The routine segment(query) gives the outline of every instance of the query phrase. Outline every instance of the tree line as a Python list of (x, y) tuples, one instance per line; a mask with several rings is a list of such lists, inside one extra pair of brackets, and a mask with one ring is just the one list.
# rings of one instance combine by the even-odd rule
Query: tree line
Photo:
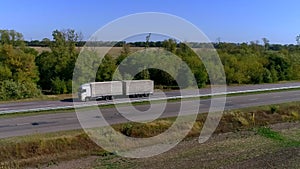
[[(80, 52), (80, 47), (86, 43), (81, 39), (82, 35), (74, 30), (68, 29), (66, 30), (56, 30), (52, 32), (53, 41), (46, 38), (41, 41), (25, 41), (22, 34), (13, 30), (0, 30), (0, 100), (22, 99), (25, 98), (36, 97), (42, 94), (60, 94), (72, 92), (72, 78), (76, 60)], [(263, 38), (263, 44), (259, 44), (257, 41), (248, 43), (233, 43), (219, 42), (213, 44), (219, 55), (225, 70), (227, 84), (248, 84), (271, 83), (281, 81), (296, 80), (300, 80), (300, 36), (297, 36), (297, 45), (292, 45), (270, 44), (266, 38)], [(95, 81), (110, 81), (116, 73), (116, 69), (133, 63), (137, 65), (143, 65), (133, 57), (137, 52), (132, 50), (132, 47), (153, 48), (158, 48), (163, 49), (179, 57), (187, 64), (194, 75), (198, 88), (210, 84), (208, 74), (203, 63), (190, 47), (196, 48), (205, 48), (207, 44), (196, 43), (192, 43), (188, 46), (184, 43), (180, 43), (172, 39), (168, 39), (163, 41), (149, 42), (151, 41), (139, 42), (95, 42), (94, 46), (108, 46), (112, 45), (122, 47), (121, 51), (117, 56), (113, 56), (106, 54), (96, 73)], [(151, 79), (155, 81), (155, 85), (165, 87), (174, 88), (179, 87), (175, 79), (167, 72), (156, 69), (143, 69), (143, 67), (139, 67), (140, 73), (131, 76), (130, 72), (123, 71), (117, 72), (117, 77), (121, 79)], [(180, 67), (181, 71), (173, 72), (176, 77), (184, 78), (185, 83), (183, 87), (188, 87), (193, 83), (189, 77), (181, 74), (186, 67)], [(163, 59), (168, 63), (169, 55), (165, 53), (161, 57), (161, 61), (148, 59), (149, 63), (157, 62), (161, 64)], [(29, 46), (37, 46), (48, 47), (50, 50), (39, 52)], [(154, 51), (147, 54), (151, 55), (159, 55)], [(97, 53), (87, 53), (85, 54), (97, 56)]]

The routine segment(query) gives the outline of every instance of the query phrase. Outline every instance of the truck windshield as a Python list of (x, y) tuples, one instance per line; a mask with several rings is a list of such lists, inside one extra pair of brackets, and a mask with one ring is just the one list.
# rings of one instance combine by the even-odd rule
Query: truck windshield
[(80, 93), (85, 93), (86, 91), (86, 89), (81, 89), (81, 88), (77, 91)]

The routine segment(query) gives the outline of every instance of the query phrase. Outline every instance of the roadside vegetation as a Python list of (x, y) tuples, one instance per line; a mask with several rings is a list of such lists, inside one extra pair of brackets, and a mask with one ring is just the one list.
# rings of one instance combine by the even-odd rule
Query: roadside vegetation
[[(0, 30), (0, 100), (14, 100), (38, 97), (42, 94), (67, 94), (72, 92), (72, 79), (73, 71), (80, 49), (85, 43), (82, 39), (82, 35), (74, 30), (70, 29), (64, 30), (56, 30), (52, 32), (52, 40), (46, 38), (41, 41), (24, 41), (22, 34), (13, 30)], [(272, 44), (264, 37), (261, 44), (259, 41), (252, 41), (248, 43), (233, 43), (219, 42), (213, 44), (217, 51), (224, 66), (226, 78), (228, 84), (247, 84), (274, 83), (280, 81), (300, 80), (300, 45), (290, 45)], [(113, 44), (118, 48), (118, 52), (110, 52), (106, 54), (102, 63), (99, 67), (96, 76), (96, 81), (110, 81), (118, 65), (125, 59), (131, 56), (134, 52), (148, 48), (162, 48), (180, 57), (190, 68), (196, 79), (198, 87), (203, 87), (210, 84), (208, 76), (203, 63), (191, 49), (183, 43), (179, 43), (172, 39), (167, 39), (163, 41), (152, 42), (148, 39), (144, 42), (99, 42), (93, 45), (105, 47)], [(177, 89), (178, 85), (174, 79), (167, 73), (163, 71), (155, 69), (145, 69), (135, 76), (123, 72), (119, 76), (123, 78), (146, 79), (150, 79), (154, 80), (156, 88), (165, 89)], [(207, 44), (196, 43), (192, 43), (190, 47), (194, 48), (205, 49)], [(184, 87), (190, 86), (192, 82), (188, 79), (183, 79), (186, 83)], [(48, 49), (46, 50), (38, 51), (35, 47), (43, 47)], [(187, 78), (175, 72), (176, 76)], [(86, 53), (92, 55), (97, 53)], [(161, 60), (158, 64), (165, 62)]]
[[(47, 165), (55, 165), (62, 161), (84, 157), (93, 155), (94, 156), (114, 158), (118, 159), (119, 158), (112, 154), (104, 151), (100, 147), (96, 146), (82, 130), (78, 130), (74, 131), (67, 131), (44, 134), (37, 134), (29, 136), (17, 137), (2, 139), (0, 141), (0, 167), (5, 168), (20, 168), (26, 166), (32, 166), (37, 167)], [(215, 134), (245, 131), (255, 133), (260, 136), (270, 139), (277, 146), (291, 148), (300, 148), (300, 141), (298, 135), (286, 135), (267, 127), (271, 124), (284, 123), (282, 122), (292, 123), (300, 121), (300, 106), (299, 102), (294, 102), (275, 105), (252, 108), (248, 108), (230, 111), (224, 113)], [(144, 124), (138, 123), (129, 123), (113, 125), (116, 130), (131, 137), (151, 137), (163, 132), (171, 126), (175, 118), (166, 118), (164, 119), (159, 119), (149, 123)], [(206, 118), (207, 114), (199, 114), (195, 124), (186, 138), (188, 140), (198, 136), (201, 129)]]

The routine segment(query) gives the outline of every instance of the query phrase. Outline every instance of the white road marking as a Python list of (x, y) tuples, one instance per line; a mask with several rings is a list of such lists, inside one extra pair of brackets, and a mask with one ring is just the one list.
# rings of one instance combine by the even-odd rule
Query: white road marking
[(30, 123), (19, 123), (21, 124), (16, 124), (16, 126), (22, 126), (32, 124)]

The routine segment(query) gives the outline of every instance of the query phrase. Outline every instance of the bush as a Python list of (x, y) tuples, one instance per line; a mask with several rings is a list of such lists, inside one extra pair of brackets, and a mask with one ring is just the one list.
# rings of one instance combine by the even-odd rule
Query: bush
[(1, 83), (0, 95), (0, 99), (3, 100), (16, 99), (20, 99), (21, 97), (21, 91), (19, 85), (15, 82), (11, 80), (6, 80)]
[(127, 136), (131, 136), (132, 131), (132, 127), (134, 127), (129, 123), (127, 123), (123, 125), (121, 129), (121, 133), (122, 133)]
[(20, 84), (21, 91), (22, 95), (22, 98), (28, 98), (37, 97), (41, 95), (41, 91), (37, 88), (36, 84), (31, 82), (24, 82)]
[(275, 105), (271, 105), (273, 106), (270, 106), (270, 110), (272, 114), (276, 113), (278, 111), (279, 107)]
[(12, 80), (7, 80), (0, 82), (0, 100), (5, 100), (20, 99), (36, 97), (41, 95), (41, 92), (34, 83), (30, 82), (16, 82)]
[(67, 93), (72, 93), (72, 80), (68, 80), (67, 82), (66, 80), (66, 85)]
[(57, 77), (53, 80), (51, 80), (52, 92), (54, 94), (63, 94), (68, 92), (67, 87), (65, 81), (61, 80)]

